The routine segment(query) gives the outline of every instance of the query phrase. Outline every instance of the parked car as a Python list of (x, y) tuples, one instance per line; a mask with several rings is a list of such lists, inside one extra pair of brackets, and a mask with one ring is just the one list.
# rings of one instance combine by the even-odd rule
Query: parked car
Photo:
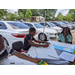
[(45, 28), (41, 25), (38, 23), (28, 22), (23, 23), (27, 25), (30, 27), (34, 27), (36, 30), (38, 35), (37, 36), (38, 38), (36, 39), (39, 39), (43, 41), (50, 40), (50, 38), (56, 38), (57, 36), (57, 31), (49, 28)]
[(48, 27), (53, 29), (57, 31), (59, 35), (61, 33), (63, 29), (50, 22), (39, 22), (42, 26), (46, 25), (44, 26), (47, 27), (48, 29)]
[(74, 27), (75, 30), (75, 22), (70, 22), (70, 25), (71, 23)]
[(72, 29), (74, 29), (74, 25), (69, 23), (68, 21), (61, 21), (66, 24), (67, 24), (67, 25), (72, 27)]
[(20, 20), (18, 21), (23, 23), (24, 21), (25, 20)]
[(72, 25), (68, 25), (63, 22), (64, 21), (58, 21), (67, 27), (70, 28), (71, 31), (73, 28), (73, 26)]
[(18, 41), (22, 41), (23, 43), (25, 35), (28, 34), (29, 30), (30, 27), (20, 22), (6, 21), (0, 21), (0, 33), (4, 38), (4, 43), (10, 46), (11, 47), (12, 47), (12, 43)]
[(57, 26), (62, 28), (67, 27), (61, 23), (57, 21), (51, 21), (51, 23), (55, 24)]

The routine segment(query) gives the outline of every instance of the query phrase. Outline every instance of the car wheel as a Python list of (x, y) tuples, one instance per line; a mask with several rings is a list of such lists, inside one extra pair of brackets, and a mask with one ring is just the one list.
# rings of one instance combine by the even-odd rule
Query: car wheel
[(47, 37), (44, 33), (40, 33), (38, 36), (39, 40), (43, 41), (47, 41)]
[(9, 44), (7, 40), (6, 39), (5, 37), (4, 39), (4, 44), (8, 45), (9, 47)]

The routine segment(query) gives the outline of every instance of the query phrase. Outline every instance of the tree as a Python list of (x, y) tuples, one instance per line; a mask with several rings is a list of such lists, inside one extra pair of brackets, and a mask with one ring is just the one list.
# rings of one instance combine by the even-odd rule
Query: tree
[(19, 14), (19, 19), (23, 19), (24, 17), (24, 15), (21, 11)]
[(28, 9), (18, 9), (18, 13), (20, 16), (20, 12), (24, 14), (24, 18), (27, 10)]
[(57, 16), (57, 17), (59, 21), (63, 21), (64, 15), (63, 17), (62, 13), (59, 13)]
[(32, 13), (30, 9), (27, 9), (27, 11), (25, 15), (29, 20), (32, 15)]
[(73, 20), (71, 15), (69, 14), (67, 14), (65, 18), (66, 21), (71, 22), (73, 21), (71, 20)]
[(30, 9), (32, 13), (32, 16), (39, 16), (39, 10), (37, 9)]
[(57, 10), (58, 9), (46, 9), (48, 10), (43, 9), (39, 9), (40, 14), (43, 14), (43, 17), (45, 17), (45, 10), (46, 12), (46, 20), (49, 21), (54, 19), (55, 18), (55, 14)]
[(6, 17), (6, 19), (10, 21), (14, 21), (15, 20), (17, 15), (10, 13), (8, 13)]
[(69, 13), (72, 17), (73, 21), (75, 21), (75, 9), (71, 9), (70, 8)]
[(3, 19), (4, 17), (7, 13), (7, 9), (0, 9), (0, 19)]

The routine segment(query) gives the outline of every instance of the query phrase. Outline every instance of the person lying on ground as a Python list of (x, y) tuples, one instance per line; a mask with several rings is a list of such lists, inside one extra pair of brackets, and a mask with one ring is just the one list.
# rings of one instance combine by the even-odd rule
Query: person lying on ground
[(8, 46), (4, 44), (4, 39), (2, 35), (0, 35), (0, 62), (5, 60), (6, 59), (7, 59), (9, 54), (14, 55), (22, 59), (23, 59), (36, 63), (36, 64), (42, 60), (38, 59), (35, 59), (27, 56), (16, 51), (12, 49)]
[(69, 28), (68, 27), (64, 27), (66, 28), (63, 28), (63, 30), (59, 36), (58, 39), (59, 42), (67, 43), (72, 44), (72, 36)]
[[(39, 41), (37, 40), (33, 37), (35, 34), (36, 33), (36, 29), (32, 27), (29, 29), (29, 34), (26, 35), (24, 39), (24, 44), (22, 50), (24, 50), (24, 51), (28, 51), (31, 46), (35, 46), (35, 47), (48, 47), (50, 43), (47, 42), (45, 41)], [(36, 44), (36, 43), (45, 43), (44, 45)], [(34, 42), (36, 42), (35, 44)], [(33, 41), (34, 41), (34, 42)]]

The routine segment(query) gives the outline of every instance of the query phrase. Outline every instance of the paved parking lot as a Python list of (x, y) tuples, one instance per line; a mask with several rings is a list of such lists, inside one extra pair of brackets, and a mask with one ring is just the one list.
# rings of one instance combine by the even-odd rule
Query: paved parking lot
[[(75, 30), (72, 30), (71, 32), (73, 39), (72, 38), (72, 42), (75, 46)], [(58, 38), (54, 39), (52, 40), (54, 41), (58, 41)]]

